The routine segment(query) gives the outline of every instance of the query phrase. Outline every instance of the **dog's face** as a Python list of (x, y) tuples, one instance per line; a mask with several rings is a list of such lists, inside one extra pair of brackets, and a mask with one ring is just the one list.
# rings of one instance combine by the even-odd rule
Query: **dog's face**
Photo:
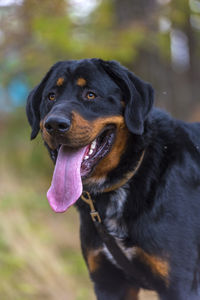
[(27, 106), (27, 113), (29, 121), (32, 127), (32, 138), (36, 137), (37, 133), (41, 130), (42, 136), (52, 155), (56, 157), (59, 150), (63, 153), (69, 152), (74, 153), (72, 165), (79, 160), (81, 181), (90, 184), (98, 182), (105, 182), (109, 173), (119, 165), (121, 156), (125, 151), (129, 134), (133, 134), (142, 135), (144, 128), (144, 123), (151, 108), (153, 101), (153, 92), (151, 86), (139, 79), (126, 69), (115, 62), (107, 62), (96, 59), (73, 61), (60, 62), (53, 66), (39, 85), (33, 90), (29, 96)]
[(82, 177), (87, 177), (93, 172), (97, 175), (100, 171), (101, 167), (97, 173), (95, 166), (101, 164), (104, 157), (108, 159), (108, 155), (113, 145), (113, 150), (117, 146), (115, 138), (116, 132), (125, 131), (125, 127), (123, 115), (123, 111), (122, 94), (119, 88), (103, 70), (98, 69), (93, 63), (82, 63), (73, 63), (71, 67), (69, 63), (62, 63), (60, 68), (56, 68), (52, 73), (44, 88), (40, 111), (41, 117), (40, 123), (43, 139), (52, 150), (58, 149), (62, 145), (72, 148), (81, 148), (87, 146), (82, 166)]

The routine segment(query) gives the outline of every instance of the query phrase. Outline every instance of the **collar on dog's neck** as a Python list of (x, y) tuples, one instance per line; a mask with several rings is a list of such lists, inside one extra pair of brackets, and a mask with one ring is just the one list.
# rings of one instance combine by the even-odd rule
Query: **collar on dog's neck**
[(102, 192), (110, 192), (115, 190), (119, 188), (125, 184), (127, 182), (136, 174), (140, 167), (142, 163), (144, 158), (145, 150), (143, 150), (139, 160), (137, 163), (137, 164), (133, 171), (128, 172), (124, 178), (118, 182), (109, 187), (103, 190), (105, 191)]
[[(108, 192), (113, 191), (119, 188), (125, 184), (129, 180), (134, 176), (140, 167), (142, 163), (144, 158), (145, 151), (144, 149), (137, 164), (133, 171), (128, 173), (120, 182), (118, 182), (112, 186), (104, 190), (104, 192)], [(92, 198), (91, 197), (89, 192), (85, 191), (84, 190), (80, 198), (90, 206), (90, 214), (93, 221), (94, 222), (102, 223), (101, 222), (101, 218), (98, 212), (98, 211), (95, 210)]]

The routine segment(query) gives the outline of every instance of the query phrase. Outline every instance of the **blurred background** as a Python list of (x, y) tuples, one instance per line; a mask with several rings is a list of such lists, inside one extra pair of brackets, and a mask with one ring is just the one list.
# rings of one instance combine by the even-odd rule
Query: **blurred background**
[[(0, 0), (0, 196), (0, 300), (25, 300), (30, 299), (47, 300), (80, 300), (95, 299), (85, 265), (81, 257), (79, 241), (79, 224), (78, 215), (73, 207), (63, 215), (53, 213), (48, 205), (45, 194), (50, 184), (53, 168), (40, 137), (30, 143), (30, 129), (26, 119), (24, 108), (28, 93), (42, 78), (52, 64), (59, 60), (78, 59), (89, 57), (100, 57), (104, 59), (116, 59), (147, 81), (151, 82), (156, 91), (156, 105), (168, 110), (173, 116), (189, 121), (200, 121), (200, 0), (58, 0)], [(140, 299), (156, 299), (153, 295), (142, 293)]]

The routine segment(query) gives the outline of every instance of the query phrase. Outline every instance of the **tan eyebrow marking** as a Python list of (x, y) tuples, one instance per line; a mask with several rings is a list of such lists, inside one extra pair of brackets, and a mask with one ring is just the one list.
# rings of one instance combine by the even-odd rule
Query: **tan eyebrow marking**
[(62, 86), (64, 81), (64, 79), (65, 78), (62, 77), (58, 78), (56, 85), (57, 83), (57, 86)]
[(80, 77), (79, 79), (78, 77), (76, 84), (81, 87), (85, 86), (86, 84), (86, 80), (85, 79)]

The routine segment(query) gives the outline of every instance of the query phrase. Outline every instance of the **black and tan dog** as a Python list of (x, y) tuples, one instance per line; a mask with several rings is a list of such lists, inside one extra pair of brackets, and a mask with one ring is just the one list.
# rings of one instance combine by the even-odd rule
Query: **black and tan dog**
[[(155, 290), (162, 300), (200, 300), (200, 123), (190, 124), (175, 120), (160, 110), (153, 108), (153, 91), (150, 85), (140, 79), (116, 62), (97, 59), (88, 59), (78, 61), (65, 61), (56, 63), (50, 70), (39, 85), (30, 93), (27, 105), (27, 115), (32, 128), (31, 139), (35, 138), (40, 130), (43, 138), (53, 160), (56, 164), (51, 186), (47, 195), (50, 204), (54, 211), (63, 212), (75, 203), (79, 211), (81, 220), (81, 240), (82, 250), (99, 300), (137, 299), (140, 286)], [(129, 281), (125, 270), (120, 267), (100, 237), (90, 217), (88, 205), (80, 199), (83, 189), (89, 192), (104, 225), (110, 235), (114, 237), (123, 253), (135, 268), (135, 281)]]

